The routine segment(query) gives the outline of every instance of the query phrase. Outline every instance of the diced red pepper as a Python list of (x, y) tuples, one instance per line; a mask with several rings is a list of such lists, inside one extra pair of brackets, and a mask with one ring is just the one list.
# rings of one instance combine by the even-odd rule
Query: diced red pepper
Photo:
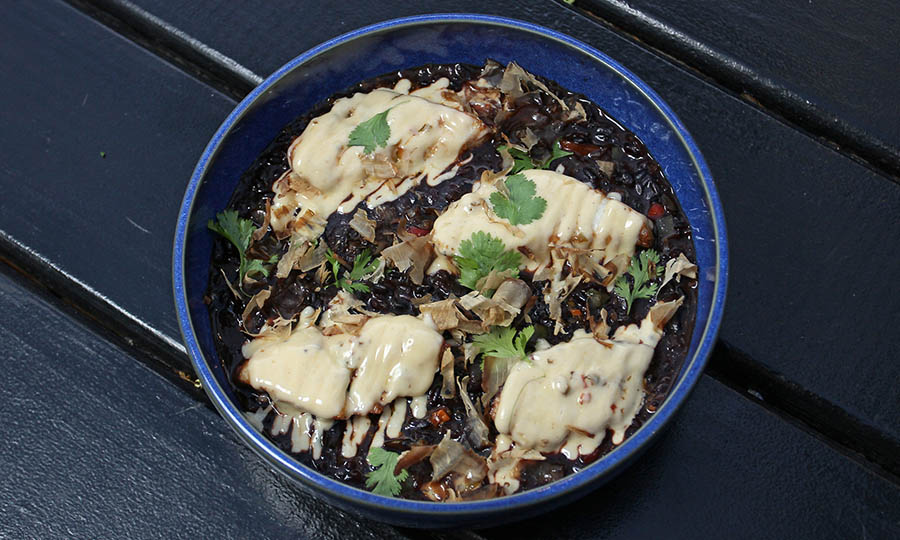
[(451, 418), (445, 407), (441, 407), (433, 411), (432, 412), (429, 418), (429, 422), (433, 425), (436, 426), (446, 422), (450, 420)]
[(559, 143), (561, 148), (566, 151), (572, 152), (580, 156), (586, 156), (594, 152), (602, 150), (602, 147), (594, 145), (588, 144), (576, 143), (572, 141), (560, 140)]
[(666, 212), (665, 208), (661, 204), (657, 203), (653, 203), (650, 208), (647, 214), (649, 218), (653, 219), (657, 219), (663, 216)]
[(409, 232), (419, 237), (427, 235), (430, 231), (428, 230), (413, 226), (408, 226), (407, 229)]

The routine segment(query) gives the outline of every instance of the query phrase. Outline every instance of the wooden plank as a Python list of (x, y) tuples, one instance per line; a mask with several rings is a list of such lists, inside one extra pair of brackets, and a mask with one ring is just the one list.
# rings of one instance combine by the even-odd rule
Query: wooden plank
[[(900, 426), (892, 420), (900, 413), (900, 401), (884, 398), (893, 395), (893, 381), (900, 377), (900, 364), (883, 360), (892, 357), (891, 343), (878, 337), (887, 334), (900, 309), (900, 290), (888, 288), (877, 301), (854, 288), (855, 283), (877, 283), (880, 276), (900, 273), (900, 257), (882, 257), (877, 265), (871, 263), (874, 254), (900, 240), (900, 223), (889, 209), (900, 206), (900, 188), (875, 173), (681, 69), (577, 13), (538, 1), (480, 3), (469, 0), (454, 5), (456, 10), (510, 15), (556, 29), (589, 43), (624, 63), (663, 95), (694, 134), (713, 170), (725, 205), (732, 251), (731, 296), (721, 337), (733, 347), (805, 389), (841, 407), (867, 425), (885, 431), (896, 442), (900, 437)], [(140, 6), (257, 73), (268, 73), (309, 47), (343, 32), (381, 20), (442, 9), (438, 2), (365, 5), (355, 2), (306, 5), (302, 20), (335, 22), (309, 25), (297, 33), (297, 19), (283, 15), (296, 9), (289, 2), (250, 1), (223, 7), (208, 0), (184, 1), (137, 0)], [(835, 314), (839, 314), (840, 332), (834, 332)]]
[[(480, 532), (489, 538), (544, 538), (567, 539), (592, 538), (720, 538), (756, 540), (760, 538), (896, 538), (900, 533), (899, 486), (863, 470), (814, 439), (759, 409), (722, 386), (704, 378), (670, 430), (634, 466), (600, 490), (550, 515)], [(708, 403), (720, 404), (723, 409), (710, 410)]]
[(688, 2), (649, 0), (578, 0), (575, 4), (649, 45), (659, 49), (808, 130), (827, 138), (900, 177), (900, 103), (891, 98), (900, 84), (900, 35), (896, 30), (900, 22), (900, 12), (890, 0), (792, 2), (787, 3), (776, 0), (754, 0), (738, 2), (722, 2), (714, 0), (692, 0)]
[[(227, 101), (215, 95), (202, 85), (188, 84), (157, 65), (156, 60), (69, 11), (30, 5), (23, 9), (26, 15), (34, 15), (35, 20), (20, 14), (17, 18), (8, 13), (4, 20), (26, 29), (16, 33), (12, 27), (6, 35), (14, 37), (23, 54), (34, 54), (36, 59), (52, 63), (57, 56), (44, 51), (44, 47), (56, 50), (63, 60), (80, 66), (85, 75), (64, 71), (66, 78), (54, 79), (54, 70), (30, 68), (21, 60), (2, 75), (2, 82), (15, 91), (18, 101), (4, 109), (4, 118), (11, 117), (10, 129), (18, 130), (23, 138), (32, 137), (37, 129), (16, 109), (30, 107), (39, 115), (40, 106), (55, 99), (78, 104), (83, 97), (83, 90), (98, 87), (107, 109), (115, 107), (118, 99), (130, 105), (128, 110), (113, 114), (100, 107), (84, 115), (63, 116), (64, 122), (56, 122), (52, 115), (38, 116), (34, 124), (69, 142), (53, 149), (78, 157), (73, 167), (65, 168), (62, 162), (51, 161), (52, 168), (42, 162), (13, 159), (12, 151), (4, 150), (3, 189), (21, 202), (13, 205), (3, 198), (2, 227), (5, 231), (17, 226), (16, 237), (25, 239), (41, 253), (47, 253), (50, 260), (61, 268), (72, 270), (69, 275), (93, 284), (111, 300), (127, 306), (152, 328), (161, 328), (163, 334), (177, 339), (174, 334), (168, 334), (165, 326), (170, 302), (167, 287), (161, 289), (159, 282), (168, 280), (168, 247), (146, 240), (153, 235), (117, 235), (115, 231), (108, 231), (110, 208), (127, 212), (149, 206), (144, 215), (149, 221), (137, 223), (149, 230), (170, 228), (173, 219), (165, 210), (171, 204), (177, 207), (181, 189), (167, 189), (167, 183), (180, 183), (179, 167), (191, 168), (180, 163), (183, 144), (192, 142), (183, 134), (206, 129), (203, 122), (216, 123), (203, 115), (213, 113), (187, 110), (216, 106), (227, 110)], [(21, 316), (3, 322), (10, 325), (22, 320), (17, 333), (9, 330), (6, 334), (29, 336), (30, 340), (20, 346), (21, 350), (38, 351), (20, 363), (25, 366), (36, 365), (39, 372), (15, 373), (19, 378), (12, 381), (12, 387), (51, 392), (47, 398), (42, 394), (30, 401), (36, 412), (49, 405), (72, 407), (71, 402), (78, 402), (85, 414), (78, 410), (67, 413), (75, 417), (60, 424), (59, 437), (68, 436), (72, 439), (46, 450), (40, 450), (38, 444), (47, 434), (43, 425), (29, 426), (25, 420), (16, 420), (16, 438), (6, 437), (17, 448), (36, 448), (22, 458), (18, 452), (4, 451), (12, 464), (6, 469), (16, 471), (15, 482), (4, 485), (0, 504), (13, 505), (8, 513), (33, 511), (31, 521), (19, 520), (7, 525), (11, 529), (4, 536), (48, 536), (67, 532), (63, 529), (82, 512), (87, 522), (99, 523), (95, 536), (111, 529), (100, 516), (114, 516), (129, 512), (138, 512), (133, 529), (115, 523), (116, 531), (131, 536), (141, 536), (140, 532), (159, 522), (163, 529), (173, 522), (155, 514), (157, 508), (178, 518), (184, 517), (184, 493), (193, 498), (209, 492), (220, 497), (202, 500), (190, 508), (188, 518), (200, 523), (225, 515), (221, 529), (206, 531), (183, 525), (190, 532), (242, 536), (232, 516), (240, 516), (240, 524), (257, 523), (252, 518), (268, 519), (277, 526), (279, 516), (290, 515), (295, 527), (307, 526), (300, 530), (288, 528), (299, 535), (328, 536), (335, 531), (373, 535), (390, 534), (388, 529), (369, 529), (343, 517), (327, 507), (308, 508), (296, 502), (297, 493), (284, 491), (286, 485), (268, 474), (260, 462), (239, 445), (234, 448), (215, 446), (217, 441), (235, 442), (232, 435), (214, 413), (202, 408), (189, 409), (196, 404), (180, 402), (164, 389), (168, 386), (157, 387), (151, 383), (159, 380), (149, 371), (131, 372), (135, 365), (130, 359), (122, 367), (114, 362), (118, 355), (105, 353), (102, 347), (91, 348), (85, 359), (78, 355), (79, 349), (67, 337), (77, 333), (29, 304), (17, 304), (4, 311), (19, 314), (38, 313), (37, 320)], [(628, 472), (615, 484), (616, 488), (629, 492), (618, 519), (624, 521), (632, 519), (627, 501), (646, 500), (651, 505), (665, 505), (673, 492), (683, 496), (684, 478), (701, 478), (707, 482), (696, 489), (698, 493), (709, 494), (719, 487), (719, 478), (712, 473), (721, 471), (724, 463), (736, 456), (752, 456), (760, 437), (771, 437), (773, 449), (787, 449), (802, 443), (803, 452), (832, 452), (810, 438), (783, 435), (796, 432), (708, 378), (688, 409), (704, 412), (700, 417), (682, 415), (675, 428), (679, 434), (674, 447), (669, 443), (672, 433), (661, 443), (666, 458), (674, 460), (665, 464), (665, 475), (657, 468), (649, 482), (646, 475)], [(818, 454), (815, 464), (843, 469), (846, 474), (828, 477), (836, 482), (835, 491), (853, 493), (852, 484), (868, 485), (876, 503), (869, 503), (867, 498), (857, 510), (863, 513), (867, 526), (875, 531), (886, 530), (897, 520), (878, 502), (897, 495), (851, 462), (837, 457), (827, 459)], [(144, 168), (129, 169), (126, 182), (115, 172), (91, 167), (92, 163), (80, 156), (85, 153), (78, 138), (94, 132), (105, 134), (104, 143), (112, 144), (131, 135), (128, 145), (117, 146), (116, 153), (133, 148), (150, 148), (156, 156), (167, 156), (167, 168), (154, 164), (153, 160), (138, 161)], [(78, 505), (76, 496), (51, 498), (54, 492), (43, 492), (44, 480), (56, 489), (66, 487), (61, 483), (49, 483), (53, 472), (35, 466), (33, 456), (57, 454), (73, 460), (61, 462), (67, 478), (76, 478), (70, 483), (82, 493), (96, 486), (91, 481), (108, 478), (138, 492), (134, 497), (142, 505), (135, 509), (134, 498), (126, 498), (127, 493), (98, 492), (98, 512)], [(804, 477), (792, 464), (796, 454), (786, 453), (788, 462), (781, 461), (781, 453), (773, 451), (764, 464), (750, 462), (737, 472), (725, 499), (741, 503), (745, 487), (741, 483), (759, 482), (777, 489), (781, 476), (768, 474), (770, 470), (778, 472), (793, 471), (795, 482), (816, 485), (818, 468)], [(80, 456), (94, 456), (115, 447), (132, 448), (141, 458), (133, 469), (117, 455), (116, 460), (100, 461), (125, 469), (125, 474), (117, 476), (107, 470), (89, 471), (84, 479), (79, 475), (86, 461)], [(213, 469), (207, 476), (166, 479), (160, 470), (176, 471), (180, 474), (194, 466), (178, 450), (180, 444), (199, 456), (200, 462)], [(145, 422), (156, 427), (133, 440), (128, 438), (128, 429), (134, 428), (134, 423), (105, 425), (102, 419), (114, 420), (128, 416), (129, 410), (134, 418), (138, 413), (150, 416)], [(97, 275), (91, 264), (94, 260), (80, 261), (84, 254), (94, 256), (114, 252), (118, 266), (116, 270)], [(701, 505), (697, 515), (709, 520), (729, 520), (729, 514), (720, 507)], [(72, 214), (64, 211), (59, 219), (49, 210), (77, 203), (84, 212)], [(39, 176), (49, 184), (41, 190), (15, 180)], [(35, 504), (43, 498), (58, 505), (57, 517)], [(91, 394), (101, 395), (108, 399), (106, 412), (115, 411), (119, 414), (110, 418), (101, 414), (102, 398), (90, 399)], [(706, 460), (717, 452), (721, 452), (718, 468), (708, 472)], [(262, 500), (270, 514), (261, 509), (244, 512), (243, 504), (250, 504)], [(653, 491), (653, 484), (669, 476), (677, 481), (658, 491)], [(639, 528), (646, 525), (647, 515), (639, 512), (629, 526)], [(80, 189), (92, 189), (92, 180), (114, 188), (89, 191), (90, 198)], [(41, 344), (48, 346), (58, 344), (42, 362), (39, 354)], [(137, 403), (138, 409), (127, 408), (129, 396), (148, 396)], [(76, 182), (65, 182), (65, 171), (78, 173)], [(118, 72), (111, 66), (131, 62), (131, 69)], [(112, 394), (105, 391), (113, 380), (122, 391)], [(174, 413), (186, 409), (178, 418), (185, 417), (184, 426), (172, 420)], [(141, 111), (140, 121), (132, 121), (125, 112)], [(27, 69), (39, 84), (16, 74)], [(53, 385), (39, 378), (47, 372), (54, 373)], [(118, 82), (116, 91), (101, 92), (111, 81)], [(153, 486), (163, 492), (153, 492), (145, 498), (137, 497)], [(22, 208), (23, 202), (43, 208), (44, 212)], [(13, 497), (15, 489), (30, 494), (30, 498)], [(174, 97), (157, 87), (175, 86)], [(61, 243), (82, 243), (68, 248), (54, 244), (53, 239)], [(70, 227), (82, 227), (80, 236), (68, 232)], [(145, 145), (143, 138), (135, 141), (134, 137), (145, 137), (147, 132), (153, 135)], [(17, 141), (4, 131), (4, 143)], [(699, 447), (686, 443), (703, 440), (707, 443)], [(723, 450), (713, 444), (718, 441), (729, 445)], [(728, 411), (745, 411), (736, 417), (729, 416)], [(194, 122), (188, 128), (182, 128), (184, 119)], [(266, 533), (261, 525), (262, 535), (277, 536), (280, 532)], [(173, 402), (179, 406), (173, 410), (163, 406)], [(803, 521), (803, 531), (814, 525), (810, 522)], [(84, 219), (84, 224), (71, 224), (72, 219)], [(636, 483), (634, 488), (625, 486), (629, 478)], [(42, 234), (30, 233), (29, 228), (41, 229)], [(813, 513), (813, 519), (823, 520), (827, 517)], [(772, 506), (770, 513), (786, 511)], [(740, 437), (743, 431), (751, 433), (753, 437)], [(94, 122), (93, 116), (110, 114)], [(717, 523), (724, 531), (730, 523)], [(20, 531), (25, 525), (39, 528)], [(49, 9), (50, 13), (39, 14), (40, 9)], [(80, 167), (89, 167), (83, 177)], [(168, 482), (172, 482), (172, 492), (167, 492)], [(167, 127), (161, 135), (157, 126)], [(98, 366), (108, 367), (108, 371), (99, 371)], [(145, 101), (155, 105), (142, 108)], [(705, 497), (698, 498), (697, 504), (704, 503)], [(145, 78), (139, 74), (148, 72), (152, 75)], [(158, 197), (149, 197), (148, 193), (159, 193)], [(101, 66), (90, 66), (89, 59)], [(140, 89), (143, 94), (135, 94), (134, 89)], [(825, 509), (834, 510), (834, 505), (830, 504)], [(107, 161), (113, 152), (107, 150)], [(102, 236), (96, 231), (104, 231), (107, 236)], [(55, 174), (39, 174), (48, 170)], [(13, 290), (13, 298), (21, 296)], [(68, 364), (74, 366), (72, 370), (66, 370)], [(168, 137), (168, 144), (159, 141)], [(23, 402), (9, 400), (13, 405)], [(36, 335), (35, 328), (43, 329)], [(851, 482), (850, 487), (840, 482)], [(57, 113), (64, 114), (62, 106)], [(167, 504), (163, 499), (175, 501)]]
[(0, 185), (4, 194), (0, 201), (0, 230), (78, 282), (138, 324), (145, 322), (173, 343), (180, 342), (171, 291), (171, 253), (175, 222), (181, 199), (199, 154), (234, 102), (60, 2), (3, 4), (1, 22), (5, 46), (0, 48), (0, 92), (4, 96), (0, 134)]
[(10, 278), (7, 267), (0, 267), (0, 312), (15, 315), (0, 317), (0, 329), (6, 340), (5, 386), (11, 391), (0, 403), (0, 412), (4, 419), (4, 434), (0, 441), (0, 516), (0, 538), (183, 538), (334, 538), (337, 530), (342, 538), (405, 538), (395, 528), (351, 517), (302, 492), (283, 477), (266, 467), (234, 434), (205, 402), (198, 402), (57, 307), (31, 289)]
[[(0, 520), (1, 537), (222, 537), (395, 538), (404, 533), (376, 523), (355, 520), (305, 494), (263, 465), (204, 402), (197, 402), (37, 293), (0, 271), (0, 311), (18, 316), (0, 318), (0, 329), (7, 338), (12, 369), (6, 370), (8, 388), (17, 389), (10, 399), (0, 400), (0, 414), (7, 419), (0, 449), (4, 474), (0, 476), (0, 514), (17, 518)], [(569, 506), (542, 517), (485, 532), (488, 537), (558, 538), (643, 537), (811, 538), (890, 537), (900, 534), (899, 488), (869, 472), (706, 377), (693, 398), (660, 441), (632, 467), (606, 487)]]

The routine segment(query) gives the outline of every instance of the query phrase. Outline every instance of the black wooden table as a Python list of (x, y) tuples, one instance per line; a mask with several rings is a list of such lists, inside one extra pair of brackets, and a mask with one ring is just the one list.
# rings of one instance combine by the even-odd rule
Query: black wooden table
[[(900, 270), (900, 37), (900, 11), (888, 0), (847, 1), (575, 0), (574, 5), (546, 0), (479, 2), (328, 2), (176, 0), (42, 0), (0, 3), (0, 321), (6, 344), (0, 451), (0, 538), (216, 537), (413, 538), (455, 537), (678, 538), (900, 538), (900, 289), (893, 284)], [(170, 260), (175, 218), (189, 175), (206, 142), (237, 100), (281, 64), (319, 42), (370, 23), (405, 15), (449, 10), (500, 14), (539, 23), (587, 42), (617, 59), (656, 89), (685, 123), (710, 164), (725, 206), (732, 252), (731, 285), (721, 336), (707, 373), (673, 425), (638, 463), (592, 495), (548, 515), (493, 530), (423, 533), (354, 519), (302, 493), (268, 468), (237, 440), (198, 389), (179, 337), (171, 295)]]

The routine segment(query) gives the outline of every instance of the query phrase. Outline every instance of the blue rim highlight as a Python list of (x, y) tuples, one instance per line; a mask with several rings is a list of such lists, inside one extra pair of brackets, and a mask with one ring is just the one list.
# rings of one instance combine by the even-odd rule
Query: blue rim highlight
[[(728, 275), (728, 252), (724, 217), (720, 200), (707, 165), (695, 143), (679, 119), (657, 94), (631, 72), (593, 47), (560, 33), (534, 24), (496, 16), (462, 14), (437, 14), (401, 18), (371, 25), (342, 35), (305, 52), (277, 70), (240, 102), (221, 125), (205, 149), (189, 182), (178, 217), (173, 254), (173, 281), (176, 310), (183, 339), (195, 370), (205, 390), (219, 412), (257, 454), (284, 473), (308, 486), (324, 491), (330, 496), (376, 510), (423, 516), (438, 514), (485, 515), (524, 509), (562, 497), (574, 491), (585, 491), (602, 476), (615, 474), (641, 451), (678, 410), (699, 379), (714, 345), (723, 313)], [(200, 182), (222, 139), (258, 97), (291, 70), (327, 50), (364, 35), (401, 26), (431, 23), (470, 22), (511, 27), (531, 32), (563, 43), (591, 56), (617, 72), (651, 101), (668, 121), (691, 155), (705, 190), (715, 229), (717, 256), (715, 287), (710, 314), (702, 331), (700, 345), (662, 407), (636, 432), (615, 450), (579, 472), (547, 485), (518, 494), (484, 501), (445, 503), (424, 502), (380, 496), (347, 485), (320, 474), (294, 460), (257, 431), (232, 404), (205, 361), (191, 323), (184, 274), (184, 263), (188, 224)]]

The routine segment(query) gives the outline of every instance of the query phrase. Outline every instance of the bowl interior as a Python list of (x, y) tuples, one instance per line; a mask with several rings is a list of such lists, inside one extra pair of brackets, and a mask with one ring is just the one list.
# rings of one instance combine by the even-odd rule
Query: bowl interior
[[(554, 80), (568, 89), (585, 94), (640, 137), (663, 168), (693, 228), (697, 262), (700, 268), (697, 316), (690, 350), (679, 378), (684, 391), (675, 399), (679, 389), (674, 387), (666, 403), (642, 431), (656, 431), (652, 424), (673, 401), (681, 401), (701, 371), (719, 322), (726, 269), (724, 231), (716, 196), (704, 162), (680, 123), (655, 94), (614, 62), (569, 38), (522, 23), (482, 17), (448, 16), (419, 18), (380, 25), (345, 36), (306, 53), (275, 74), (241, 104), (220, 129), (198, 165), (182, 209), (176, 245), (176, 298), (187, 303), (178, 309), (195, 363), (202, 363), (211, 372), (237, 413), (236, 401), (216, 353), (209, 318), (204, 301), (213, 238), (205, 224), (226, 205), (243, 172), (288, 122), (330, 95), (366, 78), (423, 64), (463, 62), (481, 65), (487, 57), (505, 63), (514, 60), (527, 70)], [(632, 445), (640, 445), (641, 430), (621, 447), (583, 472), (581, 476)], [(202, 357), (191, 347), (194, 339)], [(183, 254), (183, 267), (179, 261), (179, 247)]]

